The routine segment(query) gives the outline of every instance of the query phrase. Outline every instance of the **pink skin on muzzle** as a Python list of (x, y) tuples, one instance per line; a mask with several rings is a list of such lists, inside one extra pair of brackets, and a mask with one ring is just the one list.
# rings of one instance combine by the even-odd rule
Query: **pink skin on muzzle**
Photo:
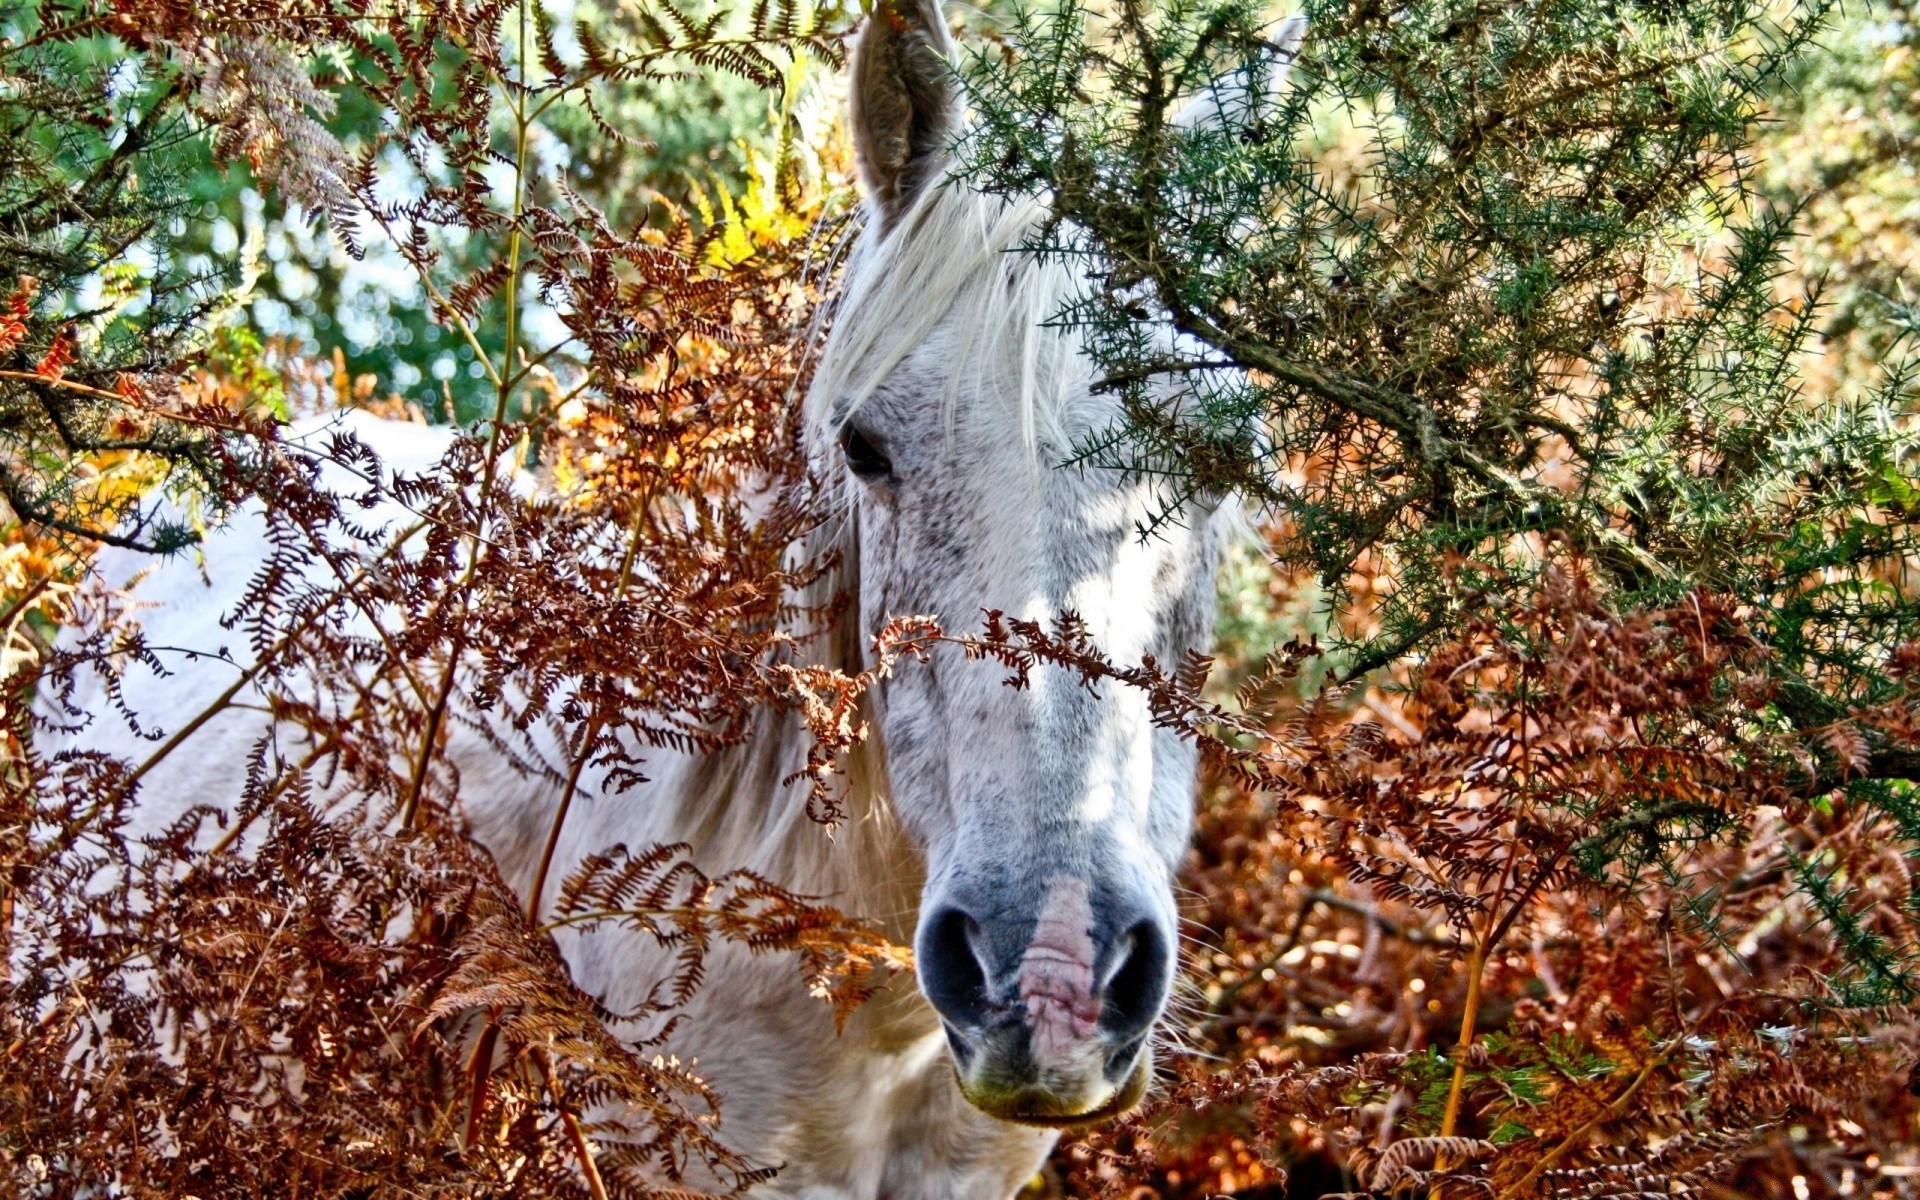
[(1095, 948), (1091, 933), (1094, 922), (1085, 881), (1064, 877), (1052, 880), (1030, 945), (1024, 954), (1018, 979), (1019, 997), (1025, 1006), (1031, 1034), (1031, 1053), (1040, 1068), (1071, 1068), (1095, 1033), (1102, 1005), (1094, 993)]

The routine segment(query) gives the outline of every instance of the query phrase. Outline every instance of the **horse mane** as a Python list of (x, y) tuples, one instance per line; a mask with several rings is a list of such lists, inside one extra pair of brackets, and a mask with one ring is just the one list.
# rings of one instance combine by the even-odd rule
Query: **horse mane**
[(803, 410), (810, 437), (831, 439), (832, 426), (868, 401), (893, 371), (952, 314), (952, 369), (943, 398), (949, 431), (960, 404), (985, 400), (1014, 386), (1021, 439), (1030, 450), (1038, 446), (1042, 426), (1057, 423), (1075, 384), (1085, 382), (1086, 370), (1059, 320), (1077, 283), (1060, 257), (1036, 248), (1049, 211), (1040, 199), (1008, 199), (975, 191), (949, 179), (924, 189), (888, 230), (869, 229), (859, 236), (847, 260), (840, 294), (831, 308), (832, 334), (823, 348)]

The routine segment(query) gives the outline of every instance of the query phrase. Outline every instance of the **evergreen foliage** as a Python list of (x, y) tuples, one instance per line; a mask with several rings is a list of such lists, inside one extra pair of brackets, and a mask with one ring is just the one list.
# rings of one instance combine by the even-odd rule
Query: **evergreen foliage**
[(126, 405), (175, 372), (223, 301), (220, 274), (184, 270), (178, 250), (195, 209), (186, 181), (210, 157), (203, 133), (189, 120), (183, 79), (144, 60), (115, 53), (108, 39), (96, 36), (109, 18), (86, 6), (47, 5), (37, 11), (0, 9), (0, 118), (0, 289), (8, 293), (0, 323), (0, 491), (15, 514), (47, 530), (168, 551), (192, 537), (178, 522), (136, 518), (116, 531), (126, 507), (95, 486), (99, 452), (147, 451), (158, 461), (206, 468), (198, 436), (131, 418)]
[[(1817, 290), (1781, 297), (1795, 211), (1764, 203), (1753, 183), (1752, 144), (1772, 90), (1828, 23), (1829, 5), (1636, 6), (1564, 2), (1308, 5), (1308, 52), (1276, 104), (1263, 103), (1277, 65), (1259, 5), (1122, 1), (1108, 22), (1076, 4), (1021, 14), (1017, 42), (1043, 52), (976, 59), (970, 78), (979, 114), (967, 165), (989, 188), (1047, 193), (1056, 219), (1044, 248), (1102, 264), (1065, 319), (1081, 324), (1128, 420), (1075, 448), (1081, 461), (1165, 477), (1169, 516), (1192, 495), (1235, 489), (1283, 518), (1278, 556), (1331, 590), (1336, 678), (1353, 679), (1425, 651), (1479, 613), (1489, 592), (1532, 592), (1553, 564), (1577, 559), (1621, 611), (1673, 603), (1696, 590), (1730, 597), (1758, 622), (1773, 674), (1764, 720), (1805, 731), (1828, 727), (1852, 706), (1906, 694), (1893, 655), (1916, 638), (1920, 601), (1911, 588), (1916, 483), (1913, 364), (1895, 354), (1870, 381), (1827, 398), (1810, 396), (1802, 378), (1820, 311)], [(1851, 779), (1911, 779), (1920, 761), (1901, 739), (1868, 734), (1845, 754), (1832, 747), (1806, 769), (1809, 795)], [(1363, 613), (1342, 587), (1364, 577), (1374, 605)], [(1196, 100), (1220, 118), (1189, 126), (1178, 113)], [(1167, 402), (1167, 376), (1192, 385)]]
[[(1891, 1067), (1920, 994), (1907, 866), (1915, 857), (1916, 703), (1916, 382), (1898, 256), (1869, 252), (1903, 230), (1906, 112), (1854, 107), (1847, 140), (1797, 150), (1829, 121), (1771, 131), (1772, 118), (1903, 91), (1911, 31), (1899, 7), (1848, 21), (1844, 55), (1816, 51), (1841, 16), (1834, 5), (1763, 0), (1308, 0), (1298, 63), (1272, 7), (1240, 0), (1069, 0), (1017, 12), (1006, 44), (964, 65), (974, 121), (959, 147), (959, 173), (989, 191), (1044, 198), (1053, 216), (1031, 248), (1079, 265), (1086, 284), (1058, 319), (1080, 326), (1125, 419), (1072, 447), (1069, 462), (1163, 479), (1167, 521), (1191, 499), (1238, 491), (1266, 522), (1280, 622), (1229, 625), (1267, 640), (1228, 647), (1238, 703), (1167, 710), (1210, 750), (1222, 787), (1203, 808), (1196, 887), (1207, 897), (1197, 982), (1210, 1018), (1187, 1028), (1201, 1049), (1241, 1062), (1238, 1084), (1199, 1067), (1164, 1108), (1070, 1157), (1077, 1186), (1227, 1189), (1332, 1148), (1348, 1189), (1508, 1196), (1641, 1194), (1734, 1179), (1778, 1195), (1787, 1177), (1738, 1166), (1767, 1156), (1875, 1164), (1843, 1147), (1761, 1150), (1777, 1121), (1826, 1122), (1823, 1071), (1855, 1071), (1859, 1121), (1897, 1120)], [(1001, 649), (1129, 680), (1074, 640), (1030, 629)], [(1772, 975), (1774, 937), (1793, 938), (1796, 977)], [(1434, 1025), (1406, 1001), (1409, 975), (1430, 991)], [(1336, 941), (1367, 948), (1357, 969), (1326, 961)], [(1839, 268), (1841, 308), (1824, 306), (1819, 270)], [(1566, 1039), (1543, 1064), (1543, 1004)]]
[[(1067, 318), (1089, 329), (1106, 384), (1126, 399), (1128, 420), (1076, 449), (1090, 463), (1156, 472), (1168, 479), (1168, 507), (1193, 494), (1236, 489), (1286, 520), (1283, 556), (1318, 573), (1343, 621), (1337, 660), (1346, 679), (1397, 661), (1453, 629), (1486, 586), (1525, 587), (1558, 552), (1579, 555), (1622, 606), (1667, 602), (1697, 587), (1732, 594), (1770, 614), (1781, 674), (1848, 696), (1863, 692), (1914, 629), (1914, 602), (1870, 581), (1911, 554), (1912, 376), (1897, 357), (1869, 384), (1821, 403), (1807, 395), (1799, 373), (1819, 310), (1816, 295), (1780, 295), (1794, 212), (1764, 203), (1753, 187), (1752, 143), (1774, 88), (1828, 23), (1829, 5), (1413, 2), (1308, 4), (1306, 53), (1277, 104), (1253, 114), (1274, 65), (1261, 5), (1129, 1), (1097, 19), (1079, 3), (1020, 14), (1015, 44), (1040, 50), (976, 59), (970, 74), (977, 118), (967, 165), (979, 183), (1008, 192), (1046, 191), (1057, 219), (1046, 247), (1104, 264)], [(1393, 580), (1379, 611), (1362, 614), (1340, 592), (1360, 567)], [(1196, 96), (1224, 119), (1189, 128), (1174, 119)], [(1193, 383), (1176, 408), (1154, 398), (1169, 375)], [(1171, 342), (1148, 331), (1164, 320), (1183, 335)]]

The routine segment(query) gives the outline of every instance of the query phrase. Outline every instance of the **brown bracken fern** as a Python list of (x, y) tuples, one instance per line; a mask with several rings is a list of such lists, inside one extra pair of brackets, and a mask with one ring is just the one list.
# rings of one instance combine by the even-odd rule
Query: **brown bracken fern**
[[(173, 82), (161, 101), (353, 243), (391, 237), (445, 322), (474, 346), (496, 391), (494, 416), (421, 474), (395, 474), (347, 430), (295, 444), (214, 353), (188, 354), (117, 382), (69, 328), (46, 329), (35, 280), (14, 279), (0, 314), (0, 357), (31, 355), (3, 384), (57, 417), (85, 405), (89, 433), (60, 452), (107, 463), (125, 483), (77, 519), (38, 524), (126, 543), (109, 518), (152, 520), (139, 491), (188, 460), (206, 510), (256, 505), (271, 547), (229, 614), (236, 682), (198, 713), (133, 711), (117, 681), (177, 662), (141, 635), (138, 608), (86, 581), (84, 544), (43, 546), (7, 607), (6, 766), (0, 785), (0, 1189), (17, 1196), (643, 1196), (678, 1188), (734, 1189), (764, 1177), (721, 1143), (718, 1103), (693, 1068), (608, 1032), (614, 1015), (662, 1027), (702, 982), (704, 954), (717, 939), (795, 958), (797, 976), (843, 1016), (906, 960), (866, 923), (757, 877), (690, 861), (681, 847), (609, 848), (563, 878), (551, 911), (528, 911), (464, 832), (459, 779), (443, 752), (456, 722), (488, 733), (508, 759), (570, 799), (588, 766), (614, 790), (638, 781), (650, 748), (711, 749), (741, 738), (764, 706), (818, 707), (800, 686), (805, 643), (830, 615), (794, 603), (825, 566), (799, 546), (815, 522), (790, 410), (804, 375), (803, 341), (824, 280), (804, 241), (761, 237), (746, 256), (710, 253), (714, 237), (668, 209), (657, 226), (619, 231), (583, 198), (527, 169), (527, 135), (544, 109), (700, 65), (777, 85), (795, 52), (836, 53), (835, 30), (786, 5), (761, 4), (742, 31), (659, 7), (624, 48), (581, 27), (571, 64), (554, 49), (552, 21), (534, 5), (128, 5), (46, 13), (45, 49), (110, 30)], [(151, 773), (236, 703), (271, 711), (238, 795), (215, 796), (154, 837), (127, 832)], [(670, 965), (638, 1012), (609, 1013), (568, 978), (552, 929), (615, 922), (657, 938)], [(311, 65), (320, 50), (356, 62), (356, 84), (393, 119), (370, 139), (335, 136), (330, 85)], [(567, 324), (563, 343), (530, 346), (516, 325), (521, 287), (536, 287)], [(284, 385), (325, 406), (366, 399), (300, 362), (283, 360)], [(380, 193), (382, 156), (398, 153), (440, 181), (399, 202)], [(127, 722), (152, 737), (136, 762), (86, 749), (98, 722)], [(781, 197), (804, 229), (829, 199), (790, 173)], [(825, 763), (861, 733), (845, 720), (819, 722)], [(79, 711), (75, 680), (102, 677), (110, 711)], [(376, 504), (409, 514), (378, 540), (366, 530)], [(446, 231), (484, 252), (448, 261)], [(514, 181), (505, 198), (483, 170), (505, 163)], [(825, 772), (791, 802), (828, 797)], [(146, 438), (100, 438), (118, 423)], [(55, 647), (45, 618), (67, 623)]]
[(1910, 1150), (1914, 922), (1909, 871), (1878, 815), (1835, 790), (1850, 726), (1894, 729), (1913, 696), (1861, 706), (1815, 739), (1755, 720), (1771, 685), (1740, 610), (1704, 593), (1662, 611), (1616, 614), (1599, 603), (1578, 560), (1566, 560), (1538, 596), (1486, 596), (1484, 612), (1385, 692), (1314, 689), (1311, 700), (1272, 702), (1297, 656), (1280, 655), (1240, 696), (1266, 699), (1266, 721), (1201, 696), (1190, 680), (1104, 662), (1069, 620), (1051, 629), (990, 618), (986, 635), (961, 642), (1022, 672), (1043, 661), (1078, 670), (1091, 686), (1148, 686), (1163, 724), (1195, 732), (1212, 765), (1192, 867), (1192, 982), (1177, 1034), (1179, 1081), (1139, 1113), (1063, 1154), (1069, 1191), (1119, 1195), (1144, 1184), (1175, 1196), (1271, 1189), (1292, 1170), (1296, 1186), (1352, 1195), (1526, 1198), (1692, 1194), (1789, 1196), (1821, 1173), (1836, 1196), (1892, 1165), (1882, 1191), (1894, 1195)]

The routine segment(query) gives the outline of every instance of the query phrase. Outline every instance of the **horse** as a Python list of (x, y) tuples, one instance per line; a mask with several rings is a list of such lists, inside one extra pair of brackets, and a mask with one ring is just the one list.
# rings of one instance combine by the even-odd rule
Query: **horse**
[[(590, 770), (557, 845), (551, 879), (611, 844), (685, 843), (700, 863), (743, 868), (872, 919), (915, 952), (917, 986), (895, 979), (840, 1027), (785, 963), (721, 944), (664, 1049), (693, 1062), (722, 1100), (724, 1141), (773, 1173), (753, 1194), (816, 1200), (1006, 1200), (1037, 1172), (1063, 1128), (1100, 1121), (1137, 1103), (1153, 1075), (1151, 1041), (1173, 988), (1178, 932), (1174, 879), (1191, 832), (1196, 749), (1153, 721), (1145, 695), (1042, 665), (1019, 690), (951, 645), (938, 645), (926, 663), (884, 677), (863, 701), (872, 736), (846, 762), (846, 821), (830, 836), (786, 783), (805, 765), (810, 738), (792, 714), (765, 713), (745, 740), (714, 752), (655, 752), (644, 785), (619, 793)], [(802, 410), (805, 448), (833, 515), (820, 532), (836, 566), (812, 587), (853, 600), (838, 629), (814, 650), (826, 664), (859, 670), (890, 617), (919, 613), (964, 621), (985, 608), (1036, 621), (1070, 609), (1109, 658), (1173, 663), (1210, 645), (1217, 565), (1231, 514), (1198, 504), (1141, 537), (1162, 499), (1150, 480), (1125, 472), (1057, 467), (1081, 439), (1120, 418), (1074, 330), (1053, 321), (1079, 282), (1062, 263), (1030, 251), (1045, 199), (985, 196), (947, 178), (953, 141), (965, 121), (952, 40), (937, 0), (882, 0), (850, 56), (850, 117), (866, 214)], [(243, 507), (207, 537), (201, 559), (147, 563), (107, 550), (102, 574), (145, 572), (143, 624), (151, 644), (212, 647), (229, 640), (216, 618), (239, 597), (264, 543), (260, 515)], [(549, 778), (518, 769), (496, 740), (458, 726), (446, 733), (472, 832), (526, 899), (559, 798)], [(209, 796), (235, 795), (248, 748), (263, 732), (259, 710), (237, 705), (200, 730), (201, 752), (168, 760), (142, 783), (153, 826)], [(634, 1008), (658, 973), (659, 948), (627, 929), (560, 930), (555, 935), (576, 982), (613, 1012)], [(343, 419), (392, 466), (429, 470), (447, 435), (355, 414)], [(190, 668), (161, 679), (126, 682), (125, 701), (135, 711), (191, 711), (221, 683)], [(1274, 43), (1283, 68), (1301, 32), (1289, 23)]]

